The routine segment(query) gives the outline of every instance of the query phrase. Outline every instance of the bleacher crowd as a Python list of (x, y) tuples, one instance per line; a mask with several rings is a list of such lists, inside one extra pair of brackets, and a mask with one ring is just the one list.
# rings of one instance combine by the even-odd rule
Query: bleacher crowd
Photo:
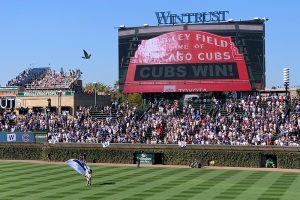
[(9, 81), (8, 80), (7, 86), (25, 86), (25, 85), (30, 83), (39, 77), (44, 75), (45, 73), (49, 68), (28, 68), (23, 71), (13, 79)]
[(103, 107), (100, 112), (105, 113), (105, 117), (101, 119), (97, 119), (92, 116), (92, 108), (80, 108), (73, 116), (66, 113), (59, 115), (55, 113), (49, 113), (31, 112), (25, 115), (21, 115), (17, 116), (13, 113), (4, 112), (0, 117), (0, 131), (44, 131), (48, 132), (50, 143), (64, 142), (65, 143), (101, 143), (107, 141), (114, 143), (135, 143), (158, 144), (173, 144), (184, 143), (188, 145), (193, 144), (218, 145), (266, 145), (289, 146), (299, 146), (300, 142), (299, 134), (300, 132), (300, 100), (297, 98), (291, 99), (287, 99), (283, 96), (273, 95), (268, 96), (251, 96), (240, 99), (233, 98), (222, 100), (214, 98), (206, 101), (189, 101), (180, 106), (176, 100), (172, 102), (164, 101), (163, 99), (154, 101), (146, 112), (142, 114), (134, 107), (129, 107), (127, 102), (122, 103), (114, 102), (111, 106)]
[(23, 86), (27, 88), (28, 89), (67, 89), (71, 87), (73, 83), (81, 77), (81, 72), (79, 69), (66, 71), (62, 67), (59, 72), (53, 70), (49, 67), (46, 68), (30, 68), (25, 70), (18, 75), (13, 79), (9, 81), (8, 80), (7, 86)]

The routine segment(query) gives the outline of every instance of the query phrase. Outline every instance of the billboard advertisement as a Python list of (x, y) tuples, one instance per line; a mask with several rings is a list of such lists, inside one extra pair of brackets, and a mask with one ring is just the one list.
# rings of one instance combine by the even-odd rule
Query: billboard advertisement
[(230, 90), (241, 91), (251, 91), (251, 86), (244, 56), (239, 51), (235, 44), (230, 37), (226, 37), (202, 31), (189, 30), (169, 32), (147, 40), (142, 40), (134, 54), (130, 59), (125, 81), (124, 88), (124, 93), (145, 92), (153, 93), (162, 92), (192, 92), (215, 91), (226, 91)]
[(14, 96), (3, 96), (1, 97), (0, 98), (0, 109), (9, 109), (16, 108), (16, 97)]

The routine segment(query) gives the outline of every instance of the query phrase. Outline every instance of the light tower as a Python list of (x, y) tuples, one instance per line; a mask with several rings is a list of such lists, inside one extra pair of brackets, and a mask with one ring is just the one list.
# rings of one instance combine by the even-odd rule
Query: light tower
[(288, 93), (289, 83), (289, 68), (284, 68), (283, 71), (283, 81), (286, 93), (286, 97)]
[(97, 91), (96, 93), (97, 89), (96, 91), (97, 87), (97, 82), (93, 82), (94, 90), (94, 106), (96, 110), (97, 102)]

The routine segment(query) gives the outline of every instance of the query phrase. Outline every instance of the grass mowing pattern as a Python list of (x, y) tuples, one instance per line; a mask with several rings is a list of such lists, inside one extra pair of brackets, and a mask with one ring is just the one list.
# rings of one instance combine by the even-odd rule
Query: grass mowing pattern
[(300, 183), (300, 177), (298, 173), (276, 172), (254, 171), (222, 170), (194, 169), (156, 168), (114, 167), (93, 166), (93, 185), (90, 187), (85, 186), (85, 178), (66, 165), (53, 164), (9, 163), (4, 162), (0, 164), (0, 199), (3, 200), (27, 199), (34, 200), (78, 199), (87, 200), (108, 199), (121, 200), (141, 200), (145, 199), (158, 200), (186, 200), (211, 199), (215, 200), (240, 199), (276, 200), (283, 199), (288, 200), (299, 199), (300, 191), (299, 187)]

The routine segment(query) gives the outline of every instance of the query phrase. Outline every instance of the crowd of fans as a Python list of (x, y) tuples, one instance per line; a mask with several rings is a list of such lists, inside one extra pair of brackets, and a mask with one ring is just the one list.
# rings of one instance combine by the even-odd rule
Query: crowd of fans
[(7, 86), (17, 86), (21, 85), (21, 83), (25, 81), (25, 80), (28, 75), (28, 73), (30, 69), (27, 69), (23, 71), (13, 79), (9, 81), (8, 80)]
[(25, 115), (21, 115), (17, 116), (13, 113), (4, 113), (0, 117), (0, 131), (46, 131), (49, 135), (49, 143), (55, 143), (59, 142), (70, 143), (102, 143), (108, 141), (112, 143), (135, 143), (158, 144), (176, 144), (183, 143), (188, 145), (192, 144), (213, 145), (266, 145), (289, 146), (299, 146), (300, 142), (299, 134), (300, 132), (300, 101), (298, 98), (292, 99), (287, 99), (283, 96), (273, 95), (268, 96), (251, 96), (239, 99), (231, 98), (225, 100), (213, 99), (205, 102), (198, 99), (198, 105), (193, 102), (188, 102), (183, 105), (179, 105), (178, 101), (169, 102), (162, 99), (154, 101), (146, 112), (140, 114), (139, 110), (128, 106), (128, 102), (120, 103), (115, 101), (111, 106), (103, 107), (100, 112), (107, 113), (106, 118), (102, 119), (95, 119), (91, 114), (92, 108), (80, 108), (73, 116), (66, 113), (59, 115), (55, 113), (49, 113), (31, 112)]
[(13, 79), (9, 81), (8, 80), (7, 86), (23, 86), (27, 88), (28, 89), (67, 89), (72, 88), (73, 84), (76, 80), (79, 80), (81, 76), (81, 72), (79, 69), (66, 71), (65, 72), (63, 68), (58, 72), (57, 72), (48, 67), (49, 68), (29, 68), (23, 71)]
[(44, 75), (34, 80), (29, 84), (27, 85), (27, 89), (67, 89), (71, 87), (73, 83), (81, 77), (81, 73), (79, 69), (75, 70), (64, 71), (63, 67), (59, 72), (57, 72), (49, 68)]
[(26, 86), (24, 85), (29, 84), (33, 81), (37, 79), (41, 76), (43, 76), (48, 69), (51, 69), (49, 68), (29, 68), (23, 71), (13, 79), (9, 81), (8, 80), (7, 86)]

